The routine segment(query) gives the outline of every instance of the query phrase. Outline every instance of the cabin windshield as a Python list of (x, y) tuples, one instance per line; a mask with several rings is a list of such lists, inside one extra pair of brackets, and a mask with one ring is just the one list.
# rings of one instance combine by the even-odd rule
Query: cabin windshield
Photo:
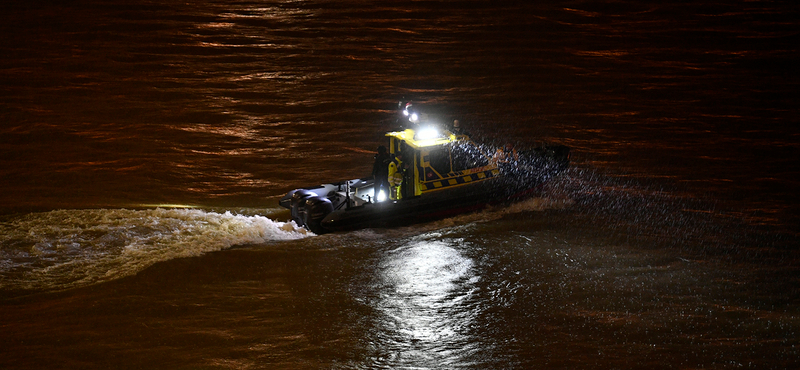
[(489, 158), (474, 143), (466, 141), (453, 143), (450, 147), (452, 155), (452, 168), (454, 172), (458, 172), (469, 169), (481, 167), (489, 165)]
[(445, 175), (451, 172), (451, 167), (450, 154), (447, 148), (441, 147), (442, 148), (437, 148), (430, 151), (429, 154), (430, 167), (434, 169), (438, 174)]

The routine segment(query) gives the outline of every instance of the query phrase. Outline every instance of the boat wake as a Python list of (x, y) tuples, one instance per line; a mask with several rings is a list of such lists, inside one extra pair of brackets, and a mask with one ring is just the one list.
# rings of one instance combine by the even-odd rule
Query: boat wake
[(41, 291), (59, 290), (88, 285), (132, 275), (158, 262), (177, 258), (195, 256), (236, 246), (302, 238), (314, 235), (290, 222), (278, 222), (265, 217), (211, 212), (194, 209), (159, 209), (142, 210), (113, 209), (87, 210), (62, 210), (24, 215), (0, 223), (0, 291), (30, 290)]
[(478, 212), (461, 214), (456, 216), (427, 223), (414, 225), (398, 228), (384, 229), (379, 231), (375, 229), (360, 230), (347, 233), (366, 239), (387, 237), (401, 239), (409, 236), (441, 231), (448, 229), (461, 229), (475, 224), (495, 221), (507, 216), (529, 212), (538, 212), (568, 208), (575, 203), (571, 198), (563, 198), (537, 197), (501, 206), (494, 206)]
[(528, 212), (538, 212), (555, 209), (563, 209), (568, 207), (573, 203), (571, 199), (556, 199), (544, 197), (532, 198), (522, 201), (500, 206), (490, 207), (480, 212), (461, 215), (440, 221), (443, 223), (456, 225), (468, 223), (473, 223), (488, 222), (500, 219), (506, 216), (516, 214)]

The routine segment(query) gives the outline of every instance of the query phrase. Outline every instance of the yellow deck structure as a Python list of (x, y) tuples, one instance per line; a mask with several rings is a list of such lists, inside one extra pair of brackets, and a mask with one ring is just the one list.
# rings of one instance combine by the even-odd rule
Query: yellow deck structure
[(389, 132), (385, 135), (390, 138), (390, 154), (404, 153), (404, 159), (410, 165), (406, 176), (406, 184), (413, 184), (413, 195), (418, 196), (425, 193), (465, 185), (490, 179), (497, 176), (500, 172), (496, 165), (492, 162), (490, 156), (474, 143), (466, 135), (456, 135), (448, 131), (438, 131), (425, 128), (421, 129), (406, 129), (402, 131)]

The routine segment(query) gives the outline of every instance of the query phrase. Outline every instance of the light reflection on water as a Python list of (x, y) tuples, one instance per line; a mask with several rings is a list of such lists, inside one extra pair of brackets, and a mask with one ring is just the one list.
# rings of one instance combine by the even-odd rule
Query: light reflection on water
[(381, 333), (377, 343), (379, 352), (389, 351), (378, 360), (381, 366), (393, 367), (405, 365), (439, 367), (451, 364), (463, 364), (465, 358), (478, 349), (469, 329), (480, 310), (473, 302), (473, 295), (477, 289), (475, 285), (480, 279), (474, 268), (474, 262), (458, 250), (458, 240), (414, 241), (388, 254), (381, 264), (380, 282), (383, 288), (375, 306), (381, 316)]

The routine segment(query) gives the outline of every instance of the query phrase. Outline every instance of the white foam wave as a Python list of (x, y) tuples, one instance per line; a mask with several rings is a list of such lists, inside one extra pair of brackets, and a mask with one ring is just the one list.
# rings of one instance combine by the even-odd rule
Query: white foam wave
[(110, 210), (62, 210), (28, 215), (0, 224), (0, 289), (9, 290), (24, 289), (53, 290), (93, 284), (135, 274), (152, 264), (176, 258), (195, 256), (236, 246), (302, 238), (313, 235), (292, 223), (277, 222), (263, 216), (250, 216), (202, 211), (197, 209), (161, 209), (139, 210), (114, 209)]

